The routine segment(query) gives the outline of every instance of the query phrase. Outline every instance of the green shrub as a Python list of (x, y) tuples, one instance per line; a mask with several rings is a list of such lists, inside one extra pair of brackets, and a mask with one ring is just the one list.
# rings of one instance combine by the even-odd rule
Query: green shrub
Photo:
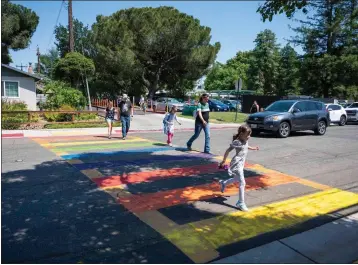
[(97, 118), (97, 114), (93, 113), (84, 113), (82, 114), (76, 115), (76, 120), (96, 120)]
[(65, 105), (73, 108), (77, 110), (83, 109), (86, 105), (86, 99), (82, 93), (82, 92), (76, 89), (72, 88), (64, 82), (56, 81), (50, 81), (44, 86), (44, 91), (47, 95), (46, 103), (44, 104), (44, 108), (53, 110), (54, 109), (58, 109)]
[[(49, 122), (63, 122), (72, 121), (72, 114), (62, 113), (45, 113), (44, 116), (45, 120)], [(74, 111), (76, 110), (72, 107), (67, 105), (63, 105), (60, 109), (57, 110), (62, 111)]]
[[(22, 114), (23, 113), (2, 113), (2, 124), (1, 128), (3, 129), (12, 130), (19, 129), (21, 125), (21, 123), (27, 122), (28, 121), (28, 117), (26, 113)], [(23, 102), (13, 102), (5, 100), (2, 100), (2, 112), (7, 111), (26, 111), (27, 109), (27, 104)]]

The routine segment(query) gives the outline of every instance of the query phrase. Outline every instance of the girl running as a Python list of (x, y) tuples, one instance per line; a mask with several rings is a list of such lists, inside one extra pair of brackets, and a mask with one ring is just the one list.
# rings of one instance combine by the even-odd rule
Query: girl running
[(111, 139), (112, 129), (114, 120), (115, 112), (117, 112), (113, 106), (113, 103), (110, 101), (109, 100), (106, 110), (106, 114), (105, 118), (108, 125), (108, 139)]
[(235, 149), (236, 153), (232, 159), (229, 166), (228, 173), (232, 178), (225, 180), (220, 180), (219, 182), (221, 186), (221, 192), (223, 193), (227, 185), (235, 182), (239, 182), (239, 199), (236, 205), (240, 210), (245, 211), (249, 210), (245, 204), (244, 195), (245, 187), (244, 168), (246, 157), (249, 150), (259, 150), (259, 147), (251, 147), (247, 144), (251, 134), (251, 128), (246, 125), (241, 125), (238, 130), (237, 134), (233, 136), (233, 141), (230, 146), (225, 152), (223, 160), (218, 166), (222, 168), (226, 161), (227, 157), (231, 151)]
[(177, 119), (176, 113), (177, 111), (177, 107), (175, 106), (173, 106), (170, 112), (166, 114), (163, 120), (164, 128), (164, 134), (166, 134), (168, 136), (167, 143), (169, 146), (172, 146), (172, 141), (174, 134), (174, 119), (180, 126), (181, 124)]

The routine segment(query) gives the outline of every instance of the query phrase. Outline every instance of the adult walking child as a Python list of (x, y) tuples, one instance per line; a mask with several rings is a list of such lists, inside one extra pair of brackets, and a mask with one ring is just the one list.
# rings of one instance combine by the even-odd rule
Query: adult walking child
[(246, 205), (244, 195), (246, 182), (244, 176), (244, 169), (245, 161), (247, 156), (248, 150), (259, 150), (259, 147), (251, 147), (247, 144), (251, 134), (251, 128), (246, 125), (241, 125), (238, 130), (237, 134), (233, 136), (233, 140), (229, 147), (225, 152), (224, 157), (222, 161), (218, 166), (222, 168), (226, 161), (227, 157), (231, 151), (235, 149), (236, 153), (232, 159), (229, 166), (228, 173), (232, 178), (225, 180), (220, 180), (219, 182), (221, 186), (221, 192), (223, 193), (227, 185), (235, 182), (239, 182), (239, 197), (238, 201), (236, 205), (240, 210), (245, 211), (249, 210)]
[(195, 130), (194, 135), (188, 140), (187, 145), (188, 150), (191, 150), (192, 145), (194, 141), (198, 138), (202, 130), (204, 130), (205, 136), (205, 140), (204, 153), (210, 153), (210, 133), (209, 118), (209, 114), (210, 110), (208, 101), (209, 99), (209, 95), (207, 94), (203, 94), (200, 98), (199, 102), (197, 106), (196, 113), (195, 126)]
[(163, 120), (164, 128), (164, 134), (166, 134), (168, 138), (167, 139), (167, 144), (170, 146), (172, 146), (172, 141), (174, 134), (174, 121), (176, 121), (180, 126), (181, 124), (177, 119), (177, 114), (176, 116), (177, 108), (176, 106), (173, 106), (170, 112), (166, 114)]
[(122, 126), (122, 139), (125, 140), (127, 135), (130, 128), (130, 125), (131, 117), (133, 117), (133, 108), (132, 104), (129, 99), (127, 94), (123, 94), (122, 99), (119, 104), (120, 118), (120, 119)]
[(106, 114), (105, 119), (108, 125), (108, 139), (111, 139), (111, 136), (113, 127), (115, 112), (117, 112), (115, 108), (113, 106), (113, 102), (111, 101), (109, 101), (106, 110)]

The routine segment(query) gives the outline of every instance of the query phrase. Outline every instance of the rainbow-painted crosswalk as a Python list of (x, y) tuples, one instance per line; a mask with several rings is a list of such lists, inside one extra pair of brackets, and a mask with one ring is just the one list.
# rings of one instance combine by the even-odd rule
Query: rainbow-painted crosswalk
[[(162, 235), (195, 263), (205, 263), (237, 253), (239, 245), (264, 235), (272, 235), (275, 239), (279, 232), (288, 229), (294, 230), (297, 226), (315, 218), (322, 217), (330, 213), (358, 203), (358, 194), (341, 190), (266, 168), (260, 165), (247, 163), (245, 171), (249, 207), (254, 206), (250, 212), (240, 212), (233, 206), (239, 189), (236, 185), (229, 186), (223, 195), (219, 190), (218, 179), (228, 178), (226, 172), (217, 168), (217, 163), (220, 157), (168, 146), (163, 143), (133, 136), (124, 141), (115, 137), (110, 140), (103, 136), (83, 136), (75, 135), (43, 138), (33, 138), (34, 141), (61, 157), (88, 177), (101, 189), (114, 197), (116, 201)], [(277, 198), (270, 202), (259, 194), (269, 190), (277, 191)], [(250, 205), (250, 196), (261, 202)], [(254, 247), (256, 243), (251, 242), (246, 248)], [(288, 195), (280, 190), (290, 190)]]

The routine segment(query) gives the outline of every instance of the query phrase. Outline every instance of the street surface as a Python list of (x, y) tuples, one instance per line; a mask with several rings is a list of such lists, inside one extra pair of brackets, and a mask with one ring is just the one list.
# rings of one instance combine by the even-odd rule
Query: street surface
[[(310, 132), (297, 133), (286, 139), (280, 139), (267, 135), (250, 139), (250, 145), (260, 147), (260, 151), (249, 152), (245, 174), (247, 183), (246, 202), (251, 211), (247, 213), (238, 211), (235, 207), (238, 189), (236, 185), (229, 186), (223, 195), (216, 180), (228, 178), (226, 172), (217, 168), (217, 164), (231, 140), (236, 129), (211, 130), (212, 157), (196, 151), (189, 152), (185, 150), (186, 142), (193, 132), (176, 132), (174, 136), (174, 148), (165, 145), (166, 138), (162, 132), (149, 133), (139, 132), (130, 134), (126, 141), (122, 141), (119, 134), (109, 140), (102, 135), (88, 135), (60, 136), (14, 139), (2, 139), (2, 263), (223, 263), (227, 262), (236, 263), (351, 263), (358, 259), (357, 248), (358, 224), (358, 175), (357, 171), (358, 151), (358, 125), (348, 125), (344, 127), (330, 126), (325, 136), (316, 136)], [(192, 148), (202, 151), (204, 138), (202, 134)], [(256, 254), (266, 252), (272, 255)]]

